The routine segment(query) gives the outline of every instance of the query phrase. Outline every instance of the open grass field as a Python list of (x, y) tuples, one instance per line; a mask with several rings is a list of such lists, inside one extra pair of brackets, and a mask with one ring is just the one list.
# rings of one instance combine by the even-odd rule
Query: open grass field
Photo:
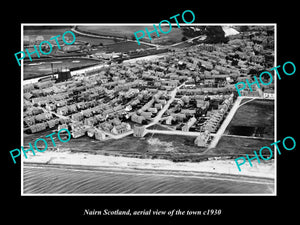
[[(196, 160), (204, 159), (207, 157), (198, 154), (202, 152), (207, 148), (200, 148), (194, 145), (194, 137), (174, 135), (148, 134), (143, 138), (139, 138), (131, 135), (121, 139), (113, 140), (99, 141), (85, 136), (75, 139), (71, 139), (68, 143), (63, 143), (58, 140), (57, 136), (54, 136), (54, 141), (60, 150), (69, 150), (73, 152), (87, 152), (93, 154), (104, 154), (134, 157), (141, 158), (161, 158), (173, 160), (195, 161)], [(24, 143), (27, 147), (29, 142), (33, 143), (38, 138), (42, 138), (54, 131), (48, 130), (33, 134), (24, 134)], [(49, 143), (49, 147), (53, 145)], [(45, 146), (41, 146), (42, 149)]]
[[(262, 146), (271, 146), (269, 145), (275, 141), (259, 139), (254, 139), (238, 137), (226, 136), (222, 136), (216, 148), (210, 150), (208, 153), (213, 154), (215, 154), (219, 156), (226, 155), (244, 155), (242, 154), (254, 155), (254, 151), (258, 152)], [(269, 155), (269, 151), (263, 151), (262, 154), (264, 154)]]
[[(60, 26), (62, 27), (56, 26), (34, 26), (33, 30), (31, 25), (29, 28), (28, 26), (24, 26), (24, 35), (28, 36), (31, 39), (36, 39), (37, 36), (41, 36), (45, 39), (43, 40), (48, 40), (52, 37), (54, 36), (61, 35), (66, 31), (67, 31), (71, 30), (71, 25), (70, 27), (66, 26)], [(113, 44), (119, 41), (120, 40), (116, 40), (105, 38), (87, 37), (79, 34), (75, 34), (76, 38), (76, 41), (80, 42), (89, 43), (93, 45), (97, 45), (101, 44), (106, 45)], [(60, 44), (64, 44), (59, 36), (58, 40)], [(55, 44), (55, 40), (53, 40), (49, 41), (53, 44)]]
[(52, 62), (54, 73), (58, 69), (64, 68), (68, 68), (72, 69), (75, 68), (79, 68), (83, 66), (94, 65), (99, 64), (99, 62), (95, 60), (90, 59), (78, 58), (67, 58), (63, 59), (50, 59), (43, 61), (37, 61), (31, 62), (24, 64), (24, 79), (34, 78), (35, 77), (47, 74), (51, 74), (52, 72), (51, 64)]
[[(259, 151), (260, 148), (264, 146), (270, 146), (274, 137), (274, 101), (257, 99), (248, 103), (247, 103), (239, 108), (224, 133), (228, 135), (223, 135), (220, 140), (216, 148), (212, 149), (209, 153), (222, 155), (247, 154), (252, 155), (254, 151)], [(250, 100), (248, 99), (244, 99), (240, 104)], [(240, 137), (234, 136), (226, 136), (229, 135), (237, 135)]]
[[(274, 101), (270, 100), (264, 100), (256, 99), (256, 100), (249, 102), (242, 106), (238, 109), (229, 126), (236, 126), (240, 125), (253, 126), (274, 126)], [(242, 105), (245, 101), (249, 101), (245, 99), (241, 102)]]
[[(262, 133), (263, 137), (270, 138), (274, 138), (274, 112), (275, 110), (274, 105), (274, 101), (268, 100), (261, 100), (257, 99), (250, 102), (238, 108), (238, 109), (232, 120), (228, 126), (225, 132), (227, 135), (228, 133), (232, 134), (250, 136), (252, 136), (252, 132), (249, 132), (249, 135), (242, 134), (243, 132), (243, 126), (244, 130), (248, 128), (250, 129), (252, 126), (253, 130), (262, 129)], [(241, 104), (248, 100), (244, 99)], [(235, 127), (240, 127), (240, 132), (239, 129), (235, 129)], [(232, 132), (234, 129), (234, 133)]]

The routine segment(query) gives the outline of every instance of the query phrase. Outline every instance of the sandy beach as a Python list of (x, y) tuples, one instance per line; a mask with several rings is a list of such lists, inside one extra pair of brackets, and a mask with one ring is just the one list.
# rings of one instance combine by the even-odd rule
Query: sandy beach
[(25, 163), (43, 163), (52, 165), (59, 164), (82, 166), (105, 167), (117, 169), (138, 169), (165, 170), (187, 172), (202, 172), (222, 174), (268, 178), (275, 179), (275, 171), (274, 160), (272, 160), (258, 164), (256, 160), (252, 162), (253, 166), (251, 168), (248, 162), (241, 166), (241, 173), (238, 169), (233, 159), (223, 160), (214, 160), (199, 162), (174, 162), (162, 159), (144, 159), (124, 157), (109, 156), (88, 154), (89, 153), (73, 153), (65, 151), (61, 152), (57, 151), (47, 151), (43, 153), (37, 152), (36, 155), (28, 154), (28, 158), (23, 157), (22, 162)]

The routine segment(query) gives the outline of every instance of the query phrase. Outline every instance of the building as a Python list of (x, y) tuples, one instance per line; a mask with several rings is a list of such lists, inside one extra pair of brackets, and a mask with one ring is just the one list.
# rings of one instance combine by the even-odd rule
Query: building
[(208, 146), (208, 142), (210, 138), (210, 134), (209, 131), (206, 130), (205, 132), (200, 132), (199, 136), (194, 140), (195, 145), (197, 145), (199, 147), (206, 147)]
[(265, 89), (267, 90), (264, 90), (263, 95), (264, 98), (269, 99), (275, 99), (275, 95), (274, 90), (269, 89)]
[(97, 128), (94, 132), (94, 136), (96, 140), (100, 140), (101, 141), (106, 140), (106, 136), (105, 133), (98, 129)]
[(195, 117), (191, 117), (193, 118), (190, 118), (188, 122), (182, 127), (182, 131), (187, 132), (188, 132), (191, 126), (193, 126), (196, 121), (197, 121)]
[(134, 122), (141, 124), (144, 123), (142, 122), (146, 120), (145, 117), (137, 115), (136, 113), (135, 113), (131, 115), (131, 121)]
[(138, 137), (143, 137), (145, 133), (145, 126), (138, 126), (134, 125), (133, 130), (133, 136)]
[(46, 122), (42, 122), (42, 123), (35, 124), (29, 127), (30, 132), (33, 133), (39, 132), (46, 129), (47, 128), (47, 124)]
[(111, 133), (115, 134), (119, 134), (127, 132), (127, 131), (131, 130), (131, 128), (129, 124), (127, 123), (122, 122), (121, 124), (117, 125), (116, 125), (112, 128)]

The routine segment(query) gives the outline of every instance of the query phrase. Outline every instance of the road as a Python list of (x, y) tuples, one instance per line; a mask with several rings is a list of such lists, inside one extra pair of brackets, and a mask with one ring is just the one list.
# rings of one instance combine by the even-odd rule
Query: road
[(213, 139), (208, 147), (208, 149), (215, 148), (218, 143), (221, 137), (229, 124), (238, 108), (241, 102), (242, 98), (238, 97), (235, 102), (229, 113), (219, 129)]
[[(158, 123), (160, 120), (162, 116), (169, 107), (170, 105), (174, 100), (178, 89), (184, 85), (186, 83), (184, 83), (179, 86), (175, 88), (174, 89), (171, 93), (170, 95), (171, 97), (166, 104), (159, 112), (153, 120), (149, 124), (145, 125), (145, 128), (147, 128)], [(116, 134), (110, 134), (110, 137), (114, 139), (118, 139), (123, 138), (129, 135), (133, 134), (133, 130), (130, 130), (130, 131), (120, 134), (114, 135)], [(146, 135), (147, 131), (147, 129), (145, 132)], [(159, 130), (158, 132), (160, 132)]]
[(147, 130), (146, 129), (145, 134), (148, 133), (160, 134), (175, 135), (189, 136), (193, 136), (195, 137), (199, 136), (199, 132), (188, 132), (176, 130), (175, 131), (165, 130)]
[[(174, 89), (171, 93), (170, 95), (171, 97), (163, 108), (157, 115), (153, 120), (152, 122), (147, 125), (146, 124), (146, 128), (151, 126), (159, 122), (162, 116), (169, 107), (170, 105), (174, 100), (178, 89), (184, 85), (186, 83), (184, 83), (179, 86), (175, 88)], [(107, 132), (104, 131), (95, 127), (86, 125), (88, 127), (92, 128), (92, 127), (100, 132), (105, 133), (109, 138), (116, 139), (120, 139), (132, 134), (133, 134), (133, 130), (130, 130), (124, 133), (120, 134), (114, 134)], [(65, 119), (69, 119), (73, 122), (77, 122), (73, 120), (68, 116), (64, 116), (56, 113), (52, 111), (46, 109), (42, 107), (36, 107), (41, 109), (45, 112), (53, 114), (59, 118)]]
[(147, 128), (153, 125), (158, 123), (160, 121), (162, 116), (169, 107), (172, 102), (174, 101), (176, 94), (179, 88), (180, 89), (185, 83), (185, 82), (179, 86), (173, 89), (175, 90), (171, 91), (170, 95), (171, 97), (163, 108), (156, 116), (153, 120), (152, 122), (145, 126), (145, 128)]

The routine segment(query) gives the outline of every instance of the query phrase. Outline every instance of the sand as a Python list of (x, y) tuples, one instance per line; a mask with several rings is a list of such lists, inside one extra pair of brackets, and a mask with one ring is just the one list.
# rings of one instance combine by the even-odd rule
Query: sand
[(124, 157), (109, 156), (88, 154), (89, 153), (77, 153), (53, 151), (47, 151), (42, 153), (38, 152), (35, 156), (30, 154), (27, 159), (22, 159), (24, 163), (46, 163), (51, 165), (60, 164), (79, 166), (108, 167), (122, 169), (140, 169), (163, 170), (177, 171), (196, 172), (208, 172), (213, 173), (246, 176), (269, 178), (275, 179), (275, 171), (274, 160), (270, 160), (265, 162), (261, 161), (259, 165), (256, 160), (252, 161), (253, 167), (250, 167), (249, 162), (241, 166), (241, 171), (239, 171), (235, 163), (234, 159), (222, 160), (214, 160), (199, 162), (174, 162), (163, 159), (144, 159)]

